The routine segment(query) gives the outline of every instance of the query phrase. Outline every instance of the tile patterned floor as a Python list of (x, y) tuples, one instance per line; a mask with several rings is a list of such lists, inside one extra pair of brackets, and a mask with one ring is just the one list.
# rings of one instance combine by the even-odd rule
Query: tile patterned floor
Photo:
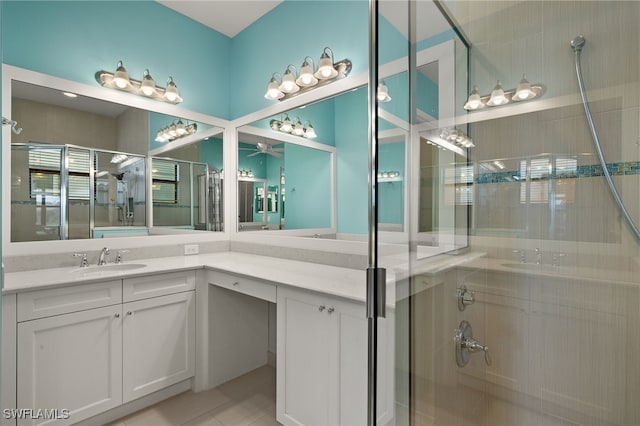
[(196, 393), (189, 391), (176, 396), (120, 419), (108, 426), (276, 426), (280, 425), (276, 420), (276, 408), (275, 404), (276, 394), (276, 373), (274, 367), (264, 366), (208, 391)]

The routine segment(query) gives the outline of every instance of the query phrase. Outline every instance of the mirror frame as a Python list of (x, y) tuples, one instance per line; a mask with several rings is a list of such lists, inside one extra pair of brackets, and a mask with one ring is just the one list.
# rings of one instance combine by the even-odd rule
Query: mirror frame
[[(213, 126), (186, 141), (180, 141), (180, 146), (199, 141), (204, 137), (225, 134), (230, 121), (184, 109), (177, 106), (97, 86), (93, 86), (2, 63), (2, 105), (3, 115), (11, 117), (12, 80), (19, 81), (63, 91), (73, 92), (79, 95), (103, 100), (145, 110), (199, 122)], [(84, 252), (102, 249), (105, 243), (104, 239), (87, 239), (26, 242), (11, 242), (11, 142), (12, 136), (10, 126), (2, 126), (2, 214), (2, 256), (10, 256), (80, 251)], [(149, 201), (146, 207), (146, 222), (151, 236), (124, 237), (109, 239), (109, 245), (114, 248), (145, 247), (156, 246), (160, 244), (176, 244), (175, 235), (167, 235), (153, 234), (152, 205)], [(184, 242), (217, 241), (229, 239), (229, 225), (225, 222), (225, 230), (221, 232), (194, 232), (181, 234)], [(230, 169), (226, 153), (230, 148), (223, 136), (224, 168)], [(151, 175), (146, 174), (147, 200), (151, 200)], [(230, 217), (230, 208), (224, 204), (224, 219)], [(147, 170), (150, 170), (151, 151), (146, 154)], [(224, 192), (231, 192), (230, 182), (224, 182)], [(173, 149), (179, 146), (168, 144), (164, 151)]]

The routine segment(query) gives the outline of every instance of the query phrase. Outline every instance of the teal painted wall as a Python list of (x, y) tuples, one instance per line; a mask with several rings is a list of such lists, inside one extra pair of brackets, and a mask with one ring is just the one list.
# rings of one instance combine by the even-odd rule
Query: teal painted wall
[(289, 63), (299, 67), (307, 55), (318, 61), (324, 47), (330, 47), (334, 52), (336, 61), (347, 58), (353, 62), (353, 74), (366, 72), (368, 64), (368, 0), (352, 0), (350, 1), (285, 1), (254, 23), (231, 40), (231, 61), (234, 71), (231, 76), (231, 85), (234, 89), (234, 95), (231, 99), (230, 116), (236, 118), (272, 105), (274, 101), (267, 100), (263, 97), (271, 75), (275, 72), (282, 73)]
[(439, 99), (439, 90), (437, 84), (422, 73), (418, 71), (417, 76), (417, 96), (416, 103), (418, 109), (430, 115), (435, 118), (439, 118), (439, 111), (438, 107)]
[(266, 179), (266, 158), (267, 154), (261, 154), (253, 156), (248, 156), (256, 152), (256, 144), (243, 143), (241, 142), (237, 145), (239, 146), (238, 159), (238, 170), (252, 171), (255, 178), (259, 178)]
[(158, 84), (164, 86), (168, 77), (172, 75), (185, 102), (179, 105), (186, 109), (223, 118), (229, 118), (230, 39), (215, 31), (153, 1), (3, 1), (1, 17), (3, 53), (3, 62), (12, 65), (95, 86), (94, 73), (99, 70), (114, 70), (118, 60), (122, 60), (131, 77), (140, 79), (145, 68), (149, 69), (152, 76)]
[(200, 144), (200, 153), (201, 161), (207, 163), (211, 166), (219, 170), (223, 170), (223, 140), (218, 138), (211, 138), (207, 140), (203, 140)]
[(364, 87), (356, 91), (345, 93), (335, 100), (335, 111), (336, 133), (337, 165), (337, 233), (367, 234), (368, 224), (368, 126), (367, 91)]
[(292, 144), (285, 144), (284, 162), (286, 181), (286, 190), (285, 229), (323, 228), (331, 226), (331, 168), (330, 153)]

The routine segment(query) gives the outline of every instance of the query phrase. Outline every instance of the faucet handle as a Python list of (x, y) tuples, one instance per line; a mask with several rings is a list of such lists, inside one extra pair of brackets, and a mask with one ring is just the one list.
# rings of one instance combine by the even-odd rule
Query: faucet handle
[(122, 254), (130, 252), (130, 250), (119, 250), (118, 252), (117, 250), (116, 260), (115, 258), (115, 263), (118, 264), (122, 263)]
[(75, 257), (82, 257), (81, 263), (80, 267), (83, 268), (89, 267), (88, 266), (87, 254), (85, 253), (73, 253), (72, 256)]

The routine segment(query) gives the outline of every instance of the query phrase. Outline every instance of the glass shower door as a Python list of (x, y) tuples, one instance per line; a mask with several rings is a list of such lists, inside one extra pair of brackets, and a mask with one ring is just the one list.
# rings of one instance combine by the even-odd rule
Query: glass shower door
[[(581, 60), (587, 97), (608, 170), (632, 219), (640, 223), (639, 171), (640, 51), (640, 2), (493, 1), (452, 1), (432, 3), (419, 1), (408, 4), (415, 51), (414, 75), (409, 77), (411, 101), (408, 186), (411, 193), (409, 211), (409, 269), (397, 280), (395, 303), (395, 424), (512, 426), (517, 425), (640, 425), (640, 370), (637, 366), (640, 311), (640, 245), (609, 192), (578, 89), (574, 50), (569, 42), (584, 34)], [(420, 78), (432, 72), (421, 67), (420, 52), (443, 44), (449, 34), (455, 49), (439, 57), (438, 66), (453, 60), (454, 89), (452, 113), (445, 113), (440, 104), (434, 120), (422, 121)], [(421, 27), (435, 15), (419, 11), (427, 3), (438, 6), (453, 25), (430, 43), (421, 38)], [(526, 78), (535, 89), (536, 98), (513, 99)], [(466, 102), (476, 85), (482, 107), (475, 110)], [(507, 102), (489, 101), (493, 91), (499, 96), (501, 84)], [(438, 80), (438, 101), (443, 99), (444, 80)]]

